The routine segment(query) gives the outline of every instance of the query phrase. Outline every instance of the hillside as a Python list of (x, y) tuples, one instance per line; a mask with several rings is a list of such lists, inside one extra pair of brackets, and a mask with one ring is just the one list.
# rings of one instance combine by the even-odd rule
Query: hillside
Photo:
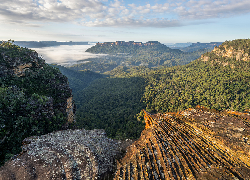
[[(250, 40), (236, 40), (231, 42), (226, 42), (211, 52), (206, 53), (196, 60), (185, 66), (161, 69), (150, 73), (149, 78), (149, 83), (144, 94), (144, 100), (148, 105), (147, 110), (151, 112), (161, 112), (181, 110), (198, 105), (202, 105), (210, 108), (219, 110), (230, 109), (239, 111), (243, 111), (250, 108), (249, 102), (250, 94), (249, 84), (250, 80), (249, 68), (250, 62), (248, 59), (249, 45)], [(244, 46), (244, 48), (239, 50), (239, 45)], [(220, 50), (226, 47), (226, 50)]]
[(77, 107), (76, 115), (77, 119), (77, 124), (79, 128), (92, 129), (104, 129), (109, 137), (121, 139), (132, 138), (138, 138), (140, 134), (144, 127), (143, 123), (137, 120), (136, 115), (145, 105), (141, 100), (145, 87), (145, 79), (138, 77), (133, 77), (129, 78), (105, 78), (99, 79), (93, 82), (86, 88), (74, 94), (75, 100)]
[(72, 70), (63, 66), (54, 64), (50, 64), (51, 66), (59, 69), (61, 73), (67, 77), (68, 79), (69, 85), (72, 90), (73, 95), (74, 94), (78, 92), (78, 91), (83, 89), (87, 87), (95, 80), (100, 78), (104, 78), (108, 76), (104, 75), (87, 70), (82, 71), (78, 71)]
[(75, 109), (71, 91), (68, 84), (67, 77), (62, 75), (59, 70), (46, 64), (44, 60), (40, 58), (36, 52), (26, 48), (22, 48), (9, 42), (3, 42), (0, 46), (0, 150), (0, 165), (1, 165), (12, 156), (20, 152), (22, 140), (27, 137), (34, 135), (40, 135), (54, 131), (68, 128), (70, 123), (75, 122), (74, 113)]
[[(156, 113), (175, 112), (199, 105), (212, 109), (221, 110), (229, 109), (243, 112), (250, 109), (250, 87), (249, 89), (250, 78), (249, 63), (248, 56), (249, 48), (248, 44), (250, 40), (233, 40), (235, 41), (225, 42), (213, 51), (206, 53), (196, 60), (184, 66), (168, 67), (170, 68), (162, 67), (152, 69), (141, 66), (129, 68), (123, 67), (118, 67), (111, 71), (104, 73), (113, 78), (101, 79), (88, 87), (77, 93), (76, 97), (80, 106), (77, 114), (80, 127), (95, 128), (95, 124), (103, 124), (103, 119), (108, 119), (117, 123), (117, 127), (122, 127), (123, 137), (135, 137), (138, 132), (132, 136), (129, 134), (131, 126), (127, 125), (127, 122), (135, 122), (139, 120), (143, 121), (141, 109), (145, 108), (149, 113)], [(119, 137), (120, 128), (116, 129), (104, 124), (105, 129), (109, 137)], [(219, 50), (226, 45), (231, 55), (227, 57), (228, 51), (224, 50)], [(141, 129), (141, 124), (136, 123), (132, 128)], [(87, 122), (96, 122), (93, 124), (85, 123), (86, 119), (92, 119)], [(137, 78), (141, 83), (134, 82)], [(116, 121), (122, 117), (123, 121)], [(126, 112), (130, 112), (129, 116)], [(106, 129), (113, 129), (111, 131)]]

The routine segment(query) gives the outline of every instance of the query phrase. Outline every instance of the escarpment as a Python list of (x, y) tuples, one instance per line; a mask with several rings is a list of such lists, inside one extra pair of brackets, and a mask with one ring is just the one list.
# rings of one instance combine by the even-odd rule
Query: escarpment
[(215, 52), (217, 56), (219, 56), (231, 58), (235, 58), (237, 60), (241, 60), (246, 61), (250, 60), (249, 53), (250, 52), (246, 49), (245, 48), (241, 49), (236, 49), (232, 46), (228, 45), (222, 45), (218, 47), (215, 47), (213, 51), (214, 52)]
[(86, 130), (83, 129), (79, 130), (68, 130), (60, 131), (40, 136), (35, 136), (24, 139), (22, 149), (22, 154), (12, 158), (12, 160), (7, 162), (4, 166), (0, 168), (0, 180), (27, 179), (46, 179), (50, 180), (55, 179), (99, 179), (110, 178), (112, 177), (110, 173), (115, 171), (115, 157), (120, 156), (121, 148), (121, 142), (107, 138), (104, 130)]
[(206, 109), (200, 108), (196, 108), (177, 113), (171, 113), (151, 115), (145, 112), (146, 129), (142, 133), (141, 137), (129, 147), (125, 156), (118, 164), (117, 171), (114, 179), (248, 179), (250, 176), (250, 156), (249, 152), (250, 148), (248, 139), (250, 134), (250, 128), (247, 124), (248, 119), (240, 117), (234, 117), (226, 113), (212, 112)]

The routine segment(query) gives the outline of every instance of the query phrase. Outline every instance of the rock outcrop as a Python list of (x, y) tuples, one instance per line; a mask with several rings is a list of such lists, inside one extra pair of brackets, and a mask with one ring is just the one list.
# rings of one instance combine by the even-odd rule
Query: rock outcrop
[(46, 179), (50, 180), (67, 179), (109, 179), (113, 177), (109, 174), (115, 171), (115, 158), (120, 157), (121, 147), (121, 142), (107, 138), (104, 130), (86, 130), (83, 129), (79, 130), (68, 130), (60, 131), (41, 136), (34, 136), (23, 140), (22, 153), (6, 163), (3, 167), (0, 168), (0, 180), (28, 179), (32, 180), (37, 179), (45, 180)]
[(123, 179), (221, 179), (249, 179), (250, 175), (250, 115), (248, 112), (240, 113), (233, 111), (227, 111), (219, 112), (198, 106), (194, 109), (191, 108), (177, 113), (156, 114), (152, 115), (145, 112), (145, 120), (146, 126), (139, 139), (127, 148), (125, 156), (120, 159), (125, 146), (122, 142), (107, 138), (104, 130), (68, 130), (60, 131), (41, 136), (35, 136), (27, 138), (23, 141), (22, 153), (6, 163), (0, 170), (0, 180), (25, 179)]
[[(234, 117), (226, 112), (214, 112), (201, 107), (194, 109), (190, 109), (177, 113), (171, 113), (151, 115), (145, 112), (146, 129), (142, 133), (141, 137), (129, 147), (125, 156), (118, 164), (117, 171), (114, 179), (250, 179), (250, 148), (248, 138), (250, 134), (249, 119), (242, 116), (238, 117)], [(247, 113), (243, 115), (250, 117)]]
[[(224, 66), (231, 65), (232, 68), (234, 68), (234, 66), (233, 64), (237, 61), (249, 61), (250, 59), (250, 51), (249, 47), (250, 41), (249, 39), (238, 39), (240, 40), (228, 41), (227, 41), (223, 43), (219, 47), (215, 47), (210, 53), (203, 54), (200, 59), (202, 61), (207, 61), (211, 60), (211, 62), (216, 63), (222, 64)], [(229, 63), (230, 59), (234, 60), (231, 63), (230, 61)]]
[(73, 99), (73, 96), (72, 96), (68, 98), (67, 101), (67, 105), (66, 110), (69, 124), (70, 123), (76, 122), (75, 121), (75, 115), (74, 117), (76, 109)]
[(234, 47), (226, 45), (222, 45), (219, 47), (215, 47), (213, 51), (214, 52), (215, 52), (217, 56), (227, 57), (232, 58), (236, 58), (236, 60), (241, 60), (246, 61), (250, 60), (249, 54), (248, 53), (246, 49), (235, 49)]

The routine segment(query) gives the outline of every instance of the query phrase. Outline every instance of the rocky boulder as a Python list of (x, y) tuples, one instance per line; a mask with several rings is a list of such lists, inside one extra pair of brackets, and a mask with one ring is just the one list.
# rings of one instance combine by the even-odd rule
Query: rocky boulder
[(50, 180), (55, 179), (108, 179), (112, 178), (111, 173), (115, 171), (116, 165), (115, 158), (121, 155), (121, 142), (107, 138), (106, 134), (104, 130), (88, 130), (83, 129), (79, 130), (67, 130), (55, 132), (41, 136), (35, 136), (24, 139), (22, 149), (23, 150), (21, 154), (13, 158), (0, 168), (0, 180), (28, 179), (32, 180), (37, 179), (46, 179)]

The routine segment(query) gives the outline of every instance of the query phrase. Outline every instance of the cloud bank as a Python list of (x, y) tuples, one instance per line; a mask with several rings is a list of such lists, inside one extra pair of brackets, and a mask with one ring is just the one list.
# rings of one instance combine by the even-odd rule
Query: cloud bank
[(75, 45), (71, 46), (67, 45), (64, 45), (60, 46), (49, 47), (37, 48), (31, 48), (34, 50), (38, 52), (39, 56), (42, 56), (43, 59), (45, 59), (46, 63), (50, 63), (48, 64), (54, 63), (62, 65), (70, 65), (75, 64), (80, 60), (85, 60), (89, 58), (95, 58), (100, 56), (104, 56), (102, 54), (98, 54), (98, 55), (86, 52), (85, 51), (89, 48), (93, 46), (94, 45)]
[(32, 23), (39, 22), (74, 22), (85, 26), (102, 27), (160, 27), (158, 28), (183, 26), (188, 23), (192, 24), (196, 20), (205, 20), (209, 19), (230, 17), (238, 15), (245, 14), (250, 12), (250, 0), (180, 0), (172, 1), (170, 0), (163, 4), (153, 3), (146, 3), (143, 5), (139, 5), (134, 3), (130, 4), (126, 4), (121, 0), (107, 1), (109, 0), (29, 0), (0, 0), (1, 5), (0, 8), (0, 21), (4, 22), (20, 24), (27, 24), (27, 26), (36, 26)]

